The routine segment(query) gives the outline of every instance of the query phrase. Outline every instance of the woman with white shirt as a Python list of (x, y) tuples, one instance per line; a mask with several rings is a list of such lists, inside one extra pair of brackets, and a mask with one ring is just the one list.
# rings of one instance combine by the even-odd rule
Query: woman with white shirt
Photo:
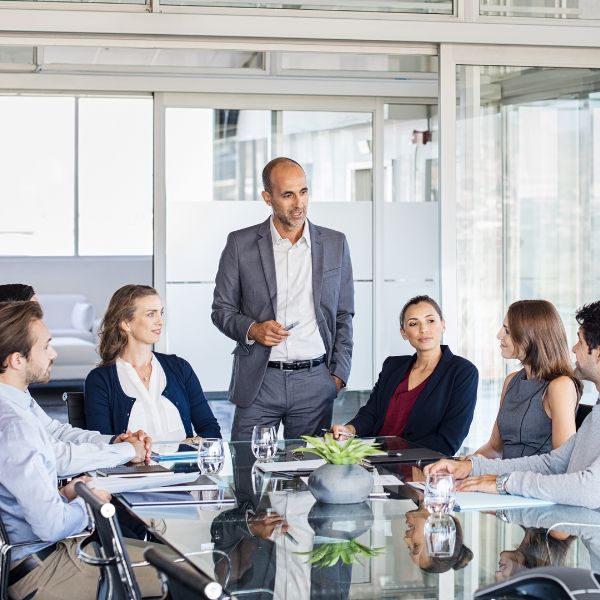
[(160, 297), (153, 287), (140, 285), (127, 285), (114, 292), (101, 325), (99, 351), (101, 358), (100, 366), (89, 373), (85, 383), (85, 411), (88, 428), (115, 435), (125, 431), (143, 429), (156, 441), (176, 441), (196, 435), (203, 437), (221, 437), (220, 428), (206, 400), (199, 381), (190, 364), (180, 357), (151, 351), (154, 344), (158, 342), (162, 330), (164, 309)]

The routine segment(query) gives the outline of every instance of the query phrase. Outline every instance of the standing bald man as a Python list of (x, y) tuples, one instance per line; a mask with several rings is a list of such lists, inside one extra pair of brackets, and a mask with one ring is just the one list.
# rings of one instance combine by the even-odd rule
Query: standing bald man
[(296, 161), (282, 156), (269, 162), (263, 170), (263, 198), (273, 214), (261, 224), (230, 233), (219, 264), (212, 308), (212, 320), (219, 330), (236, 342), (229, 396), (236, 407), (232, 431), (232, 441), (250, 439), (254, 425), (284, 427), (284, 438), (289, 439), (305, 434), (312, 435), (331, 424), (333, 401), (349, 378), (352, 350), (352, 320), (354, 313), (354, 294), (351, 263), (347, 241), (342, 233), (315, 225), (307, 220), (309, 192), (304, 171)]

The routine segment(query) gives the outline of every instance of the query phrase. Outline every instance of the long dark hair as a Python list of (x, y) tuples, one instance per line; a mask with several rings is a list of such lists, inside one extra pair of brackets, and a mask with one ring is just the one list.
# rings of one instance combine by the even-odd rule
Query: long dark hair
[(103, 319), (99, 333), (100, 339), (99, 352), (101, 359), (100, 366), (105, 366), (113, 364), (123, 351), (129, 341), (127, 335), (120, 325), (123, 321), (130, 321), (133, 317), (135, 310), (136, 299), (159, 294), (153, 287), (145, 285), (130, 284), (122, 287), (113, 294)]

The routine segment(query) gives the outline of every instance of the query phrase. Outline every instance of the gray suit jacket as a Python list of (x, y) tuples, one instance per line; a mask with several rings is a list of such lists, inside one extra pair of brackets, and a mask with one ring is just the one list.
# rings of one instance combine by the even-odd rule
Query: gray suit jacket
[[(264, 377), (271, 349), (258, 343), (246, 345), (246, 335), (251, 323), (276, 319), (277, 293), (275, 265), (269, 219), (260, 224), (230, 233), (219, 263), (212, 307), (212, 320), (219, 330), (236, 342), (229, 394), (229, 400), (240, 406), (249, 406), (256, 397)], [(354, 294), (351, 261), (347, 241), (342, 233), (307, 222), (310, 226), (313, 294), (317, 322), (326, 350), (327, 364), (330, 372), (346, 382), (350, 373), (352, 349), (352, 319), (354, 315)]]

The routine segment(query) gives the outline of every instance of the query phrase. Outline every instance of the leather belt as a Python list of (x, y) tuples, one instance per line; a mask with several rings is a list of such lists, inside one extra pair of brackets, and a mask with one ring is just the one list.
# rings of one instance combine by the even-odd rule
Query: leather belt
[(325, 355), (321, 355), (323, 356), (311, 360), (295, 361), (286, 362), (278, 361), (269, 361), (266, 365), (270, 368), (275, 368), (286, 371), (290, 371), (309, 368), (322, 364), (325, 360)]
[(22, 579), (41, 564), (47, 558), (56, 551), (59, 543), (55, 543), (33, 554), (28, 556), (24, 559), (16, 566), (10, 570), (8, 581), (9, 587), (15, 584)]

